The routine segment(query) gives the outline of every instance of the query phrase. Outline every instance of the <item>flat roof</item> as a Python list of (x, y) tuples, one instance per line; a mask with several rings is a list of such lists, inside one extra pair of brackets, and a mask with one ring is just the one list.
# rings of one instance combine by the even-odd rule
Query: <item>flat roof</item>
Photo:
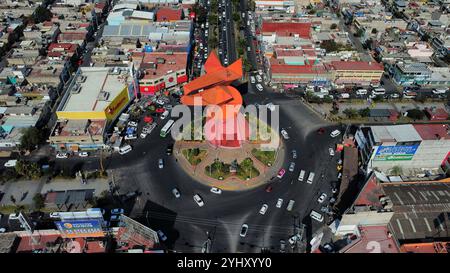
[(394, 239), (390, 234), (390, 232), (387, 226), (363, 226), (358, 228), (361, 235), (361, 237), (356, 240), (351, 244), (345, 247), (344, 253), (370, 253), (374, 250), (368, 246), (373, 242), (377, 242), (378, 244), (380, 253), (396, 253), (400, 252)]
[(415, 124), (414, 127), (423, 140), (436, 140), (443, 139), (450, 140), (450, 126), (447, 124)]
[(417, 132), (413, 125), (409, 124), (405, 124), (403, 125), (379, 126), (370, 126), (375, 142), (401, 142), (420, 141), (422, 140), (421, 136)]
[[(123, 72), (114, 75), (110, 71), (116, 68), (94, 67), (81, 67), (67, 91), (68, 93), (68, 97), (59, 111), (71, 112), (94, 111), (96, 112), (103, 111), (122, 90), (127, 86), (128, 70), (127, 68), (120, 68)], [(110, 94), (106, 100), (99, 99), (100, 92), (106, 92)], [(77, 88), (77, 84), (82, 87), (79, 93), (73, 93), (71, 92)], [(87, 77), (84, 82), (78, 82), (83, 76)]]
[(393, 204), (393, 210), (395, 213), (391, 220), (390, 224), (393, 232), (398, 240), (409, 240), (431, 238), (448, 238), (450, 231), (447, 227), (450, 226), (450, 214), (449, 210), (450, 206), (450, 183), (446, 182), (416, 182), (412, 183), (404, 182), (399, 183), (383, 183), (382, 186), (385, 193), (391, 200)]

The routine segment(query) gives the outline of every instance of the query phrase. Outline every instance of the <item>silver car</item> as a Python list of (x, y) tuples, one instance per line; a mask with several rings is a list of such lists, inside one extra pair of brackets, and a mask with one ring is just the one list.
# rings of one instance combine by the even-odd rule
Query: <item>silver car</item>
[(176, 198), (180, 198), (181, 196), (181, 195), (178, 189), (176, 188), (175, 187), (172, 191), (172, 192)]
[(291, 162), (289, 167), (289, 171), (292, 172), (294, 171), (295, 167), (295, 162)]

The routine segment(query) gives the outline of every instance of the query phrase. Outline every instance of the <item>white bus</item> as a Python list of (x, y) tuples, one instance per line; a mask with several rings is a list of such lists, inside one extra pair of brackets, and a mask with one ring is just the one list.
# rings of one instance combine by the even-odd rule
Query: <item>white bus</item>
[(168, 121), (161, 130), (160, 135), (160, 136), (164, 138), (165, 137), (166, 137), (169, 132), (170, 132), (172, 127), (174, 123), (174, 119), (173, 121), (172, 119)]

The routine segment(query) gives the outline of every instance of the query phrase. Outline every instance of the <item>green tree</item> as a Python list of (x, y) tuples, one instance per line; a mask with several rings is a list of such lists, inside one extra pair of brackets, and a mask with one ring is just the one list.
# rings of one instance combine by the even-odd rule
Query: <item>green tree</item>
[(399, 166), (392, 166), (394, 167), (390, 170), (390, 174), (393, 175), (402, 175), (403, 173), (403, 171), (401, 167)]
[(334, 40), (326, 40), (322, 42), (321, 41), (320, 47), (324, 49), (328, 52), (333, 52), (338, 51), (340, 47), (339, 46)]
[(365, 109), (360, 109), (358, 112), (361, 117), (368, 117), (370, 114), (370, 109), (368, 108), (363, 108)]
[(32, 16), (32, 18), (35, 23), (39, 23), (50, 20), (52, 16), (52, 13), (48, 9), (43, 6), (39, 5), (35, 10)]
[(343, 112), (347, 117), (348, 118), (350, 119), (355, 118), (358, 116), (358, 111), (356, 109), (352, 108), (348, 108), (343, 111)]
[(336, 23), (332, 23), (334, 24), (331, 24), (330, 29), (332, 29), (333, 30), (337, 28), (337, 24)]
[(39, 193), (36, 193), (34, 197), (33, 196), (33, 201), (35, 209), (39, 210), (45, 207), (45, 199), (43, 195)]
[(29, 162), (21, 160), (20, 160), (16, 162), (15, 170), (18, 175), (24, 176), (25, 177), (29, 179), (36, 179), (40, 177), (41, 175), (41, 170), (38, 164), (33, 162)]
[(239, 14), (240, 13), (234, 12), (232, 16), (233, 21), (238, 22), (242, 19), (241, 18)]
[(415, 120), (419, 120), (423, 119), (424, 115), (424, 112), (418, 109), (412, 109), (407, 111), (407, 116), (410, 117), (410, 118)]
[(375, 28), (373, 28), (371, 32), (373, 34), (377, 34), (378, 32), (379, 31)]
[(24, 128), (22, 131), (22, 135), (20, 143), (20, 147), (22, 150), (26, 150), (31, 151), (37, 148), (38, 145), (44, 143), (45, 141), (45, 134), (42, 129), (41, 131), (35, 127), (27, 127), (29, 128)]

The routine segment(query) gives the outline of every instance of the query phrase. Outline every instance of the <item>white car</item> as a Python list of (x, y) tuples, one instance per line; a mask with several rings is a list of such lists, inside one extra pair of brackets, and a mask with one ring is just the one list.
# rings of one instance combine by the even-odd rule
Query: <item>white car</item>
[(51, 214), (50, 212), (50, 216), (49, 214), (50, 218), (60, 218), (59, 212), (52, 212)]
[(6, 167), (15, 167), (17, 163), (17, 160), (9, 160), (3, 165)]
[(144, 139), (145, 137), (146, 139), (147, 133), (146, 132), (142, 132), (140, 135), (140, 138)]
[(167, 240), (167, 236), (160, 230), (158, 230), (157, 233), (160, 238), (162, 241), (166, 241)]
[(163, 159), (159, 159), (158, 162), (158, 167), (159, 169), (163, 169), (164, 167), (164, 163)]
[(327, 194), (326, 193), (322, 193), (318, 199), (317, 201), (320, 203), (323, 203), (325, 200), (327, 196)]
[(68, 153), (58, 153), (56, 156), (56, 158), (63, 159), (68, 158)]
[(133, 134), (134, 135), (127, 135), (123, 138), (126, 140), (132, 140), (137, 139), (137, 136)]
[(252, 84), (255, 84), (256, 81), (254, 76), (250, 76), (250, 80)]
[(262, 82), (262, 77), (260, 75), (256, 75), (256, 79), (258, 82)]
[(222, 192), (222, 190), (218, 188), (214, 187), (212, 187), (210, 191), (213, 193), (217, 194), (221, 194)]
[(123, 155), (131, 151), (132, 149), (133, 148), (129, 145), (126, 145), (122, 147), (119, 150), (119, 154)]
[(201, 197), (197, 194), (196, 193), (193, 197), (195, 202), (199, 205), (197, 206), (203, 207), (204, 205), (204, 203)]
[(289, 136), (286, 130), (285, 129), (281, 129), (281, 133), (283, 137), (285, 140), (289, 139)]
[(241, 228), (240, 235), (240, 237), (245, 237), (247, 233), (248, 229), (248, 225), (247, 224), (243, 224)]
[(266, 105), (270, 111), (274, 111), (275, 109), (275, 105), (273, 103), (270, 103), (266, 104)]
[(163, 106), (165, 103), (162, 99), (157, 99), (156, 102), (156, 104)]
[(137, 122), (131, 121), (129, 123), (128, 121), (128, 126), (131, 127), (137, 127), (138, 126)]
[(262, 85), (258, 83), (257, 85), (256, 83), (256, 87), (258, 91), (262, 92), (263, 90), (263, 86)]
[(260, 210), (259, 213), (263, 215), (265, 214), (268, 208), (268, 205), (267, 204), (263, 204), (263, 205)]
[(88, 152), (79, 152), (78, 155), (80, 157), (88, 157), (89, 156)]
[(281, 208), (281, 207), (283, 203), (283, 199), (279, 198), (277, 201), (276, 206), (277, 208)]
[(180, 198), (181, 195), (178, 189), (176, 188), (175, 187), (172, 191), (172, 192), (176, 198)]
[(331, 132), (330, 135), (330, 136), (334, 138), (335, 137), (339, 136), (341, 133), (339, 130), (335, 130)]
[(333, 148), (329, 148), (328, 151), (329, 149), (329, 154), (330, 156), (334, 156), (335, 154)]

